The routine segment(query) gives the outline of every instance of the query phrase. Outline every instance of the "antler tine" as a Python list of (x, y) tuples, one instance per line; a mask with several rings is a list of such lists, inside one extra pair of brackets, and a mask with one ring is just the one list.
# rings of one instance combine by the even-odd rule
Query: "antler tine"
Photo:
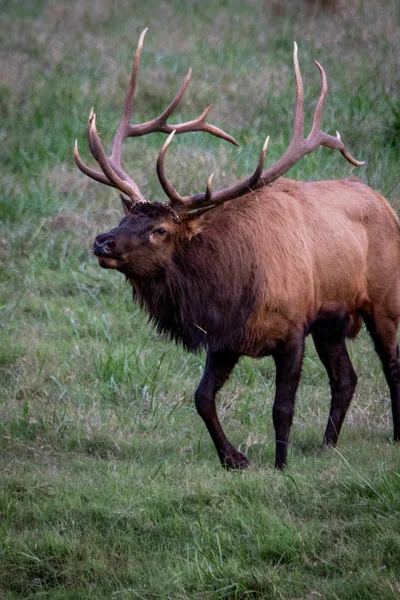
[(164, 162), (166, 151), (167, 153), (168, 148), (171, 143), (176, 132), (175, 133), (175, 129), (168, 137), (161, 149), (157, 159), (156, 166), (156, 171), (161, 185), (165, 193), (170, 200), (172, 208), (173, 207), (183, 206), (185, 202), (185, 198), (180, 195), (169, 180), (165, 172)]
[(312, 126), (310, 133), (304, 143), (312, 145), (311, 151), (312, 150), (319, 145), (323, 145), (332, 149), (339, 150), (344, 157), (352, 164), (359, 167), (364, 165), (366, 161), (358, 161), (352, 157), (350, 153), (346, 149), (344, 144), (341, 139), (340, 134), (336, 133), (336, 137), (327, 134), (322, 131), (321, 126), (322, 111), (328, 91), (328, 85), (325, 70), (319, 62), (315, 61), (314, 62), (320, 72), (321, 78), (321, 92), (314, 114)]
[(145, 201), (136, 184), (126, 175), (126, 181), (119, 176), (110, 160), (106, 155), (102, 146), (96, 127), (96, 115), (92, 109), (89, 119), (88, 130), (89, 145), (92, 154), (102, 168), (104, 174), (111, 184), (113, 186), (127, 195), (135, 202), (145, 202)]
[(205, 197), (205, 201), (208, 202), (212, 200), (212, 185), (214, 174), (211, 174), (208, 179), (206, 188)]
[(178, 134), (190, 132), (200, 131), (209, 133), (214, 136), (225, 140), (237, 146), (240, 146), (236, 139), (219, 128), (206, 122), (206, 118), (208, 114), (212, 109), (214, 105), (209, 105), (198, 118), (195, 119), (182, 124), (172, 125), (166, 125), (162, 131), (168, 133), (170, 129), (175, 130)]
[(322, 113), (325, 101), (328, 91), (328, 86), (327, 79), (325, 71), (320, 63), (314, 60), (314, 62), (320, 72), (321, 76), (321, 90), (319, 98), (315, 109), (311, 131), (309, 136), (312, 136), (314, 132), (321, 129), (321, 123)]
[(139, 71), (141, 54), (143, 48), (144, 38), (149, 28), (146, 28), (141, 34), (138, 43), (136, 51), (129, 85), (125, 100), (123, 112), (113, 143), (111, 156), (110, 158), (118, 164), (120, 163), (123, 140), (127, 137), (127, 130), (129, 129), (131, 116)]
[(248, 179), (247, 184), (248, 188), (250, 189), (257, 184), (262, 176), (263, 171), (266, 158), (267, 150), (269, 142), (270, 136), (267, 136), (262, 149), (259, 160), (258, 164), (252, 176)]
[(95, 180), (99, 182), (109, 186), (114, 187), (112, 183), (109, 181), (105, 175), (93, 169), (85, 164), (82, 160), (79, 154), (78, 147), (78, 142), (79, 141), (75, 140), (74, 149), (74, 157), (76, 164), (81, 171), (86, 175)]
[[(363, 166), (368, 162), (366, 161), (359, 161), (355, 159), (352, 156), (345, 148), (343, 144), (343, 149), (341, 150), (340, 151), (343, 156), (352, 164), (355, 166), (359, 167)], [(338, 139), (341, 143), (341, 137), (338, 131), (336, 131), (336, 139)]]
[(293, 60), (295, 77), (296, 92), (296, 96), (294, 114), (294, 118), (292, 140), (299, 137), (303, 140), (304, 132), (304, 97), (302, 77), (298, 60), (298, 47), (296, 42), (294, 42)]

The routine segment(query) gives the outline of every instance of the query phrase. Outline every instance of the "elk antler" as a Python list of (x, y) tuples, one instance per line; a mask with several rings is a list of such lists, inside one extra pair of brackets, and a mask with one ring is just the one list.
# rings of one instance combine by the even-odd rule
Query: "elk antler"
[(213, 193), (211, 189), (211, 176), (208, 182), (206, 192), (186, 197), (180, 196), (166, 175), (164, 165), (165, 154), (174, 136), (175, 130), (171, 133), (161, 149), (157, 162), (157, 173), (161, 184), (170, 201), (172, 208), (182, 216), (186, 215), (193, 210), (196, 214), (217, 206), (227, 201), (235, 199), (269, 184), (283, 175), (303, 157), (321, 145), (337, 150), (352, 164), (356, 166), (363, 166), (365, 162), (355, 160), (347, 151), (338, 132), (336, 132), (336, 138), (321, 131), (321, 121), (322, 111), (328, 91), (327, 79), (324, 69), (318, 62), (314, 61), (321, 74), (321, 93), (314, 114), (311, 131), (307, 138), (304, 138), (304, 100), (302, 79), (297, 56), (297, 44), (294, 42), (294, 53), (293, 57), (296, 88), (296, 96), (292, 137), (285, 153), (276, 163), (267, 169), (263, 171), (269, 138), (265, 142), (255, 171), (249, 178), (231, 187), (226, 188)]
[(142, 136), (152, 132), (175, 133), (182, 133), (198, 131), (204, 131), (237, 145), (237, 140), (217, 127), (206, 122), (206, 118), (213, 105), (206, 108), (198, 118), (181, 124), (173, 125), (168, 125), (167, 121), (180, 103), (189, 83), (191, 75), (190, 68), (178, 92), (167, 108), (157, 117), (145, 123), (135, 125), (130, 122), (137, 81), (144, 38), (148, 29), (145, 29), (140, 36), (134, 60), (131, 78), (125, 100), (122, 116), (113, 141), (111, 154), (108, 158), (104, 151), (96, 126), (96, 118), (93, 107), (90, 113), (87, 131), (90, 151), (102, 169), (102, 173), (95, 170), (84, 163), (79, 155), (77, 141), (75, 141), (74, 152), (75, 161), (79, 169), (91, 178), (99, 182), (116, 188), (127, 195), (132, 201), (141, 203), (146, 202), (138, 187), (128, 174), (122, 169), (121, 162), (122, 144), (125, 138)]

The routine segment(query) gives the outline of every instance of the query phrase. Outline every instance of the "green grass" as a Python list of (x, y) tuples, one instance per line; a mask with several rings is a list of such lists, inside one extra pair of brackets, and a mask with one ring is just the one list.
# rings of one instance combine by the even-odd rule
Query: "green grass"
[[(395, 0), (383, 3), (372, 0), (338, 1), (335, 13), (323, 11), (320, 2), (235, 0), (172, 2), (4, 0), (1, 5), (0, 279), (1, 338), (0, 353), (0, 597), (6, 599), (216, 599), (243, 600), (252, 598), (357, 600), (400, 598), (400, 449), (391, 443), (390, 399), (380, 366), (365, 331), (349, 349), (360, 380), (337, 450), (321, 452), (319, 446), (329, 410), (328, 380), (311, 344), (307, 346), (287, 469), (283, 475), (273, 471), (274, 448), (271, 409), (274, 391), (273, 361), (242, 359), (220, 396), (219, 413), (230, 438), (254, 461), (254, 471), (241, 474), (222, 471), (209, 437), (194, 408), (193, 395), (203, 370), (204, 356), (190, 355), (158, 337), (130, 298), (130, 290), (119, 274), (100, 270), (90, 251), (93, 237), (117, 224), (120, 214), (118, 194), (82, 177), (72, 162), (73, 140), (78, 137), (83, 157), (88, 158), (84, 127), (91, 106), (95, 104), (102, 139), (108, 148), (117, 121), (139, 32), (148, 26), (134, 118), (144, 121), (158, 114), (174, 95), (191, 64), (194, 77), (175, 120), (194, 118), (211, 102), (216, 105), (210, 121), (229, 131), (242, 143), (239, 150), (201, 133), (178, 137), (167, 161), (170, 176), (182, 194), (202, 190), (209, 174), (215, 172), (215, 188), (251, 172), (266, 135), (271, 135), (269, 161), (278, 159), (289, 139), (293, 108), (292, 43), (296, 39), (305, 83), (308, 124), (319, 93), (319, 77), (311, 59), (318, 59), (326, 69), (331, 87), (323, 123), (329, 133), (338, 129), (352, 154), (369, 162), (356, 173), (338, 154), (322, 149), (303, 159), (289, 175), (304, 180), (345, 177), (354, 173), (387, 196), (397, 210), (400, 190), (399, 96), (400, 8)], [(148, 198), (164, 200), (155, 172), (155, 160), (164, 136), (156, 135), (126, 142), (124, 163)]]

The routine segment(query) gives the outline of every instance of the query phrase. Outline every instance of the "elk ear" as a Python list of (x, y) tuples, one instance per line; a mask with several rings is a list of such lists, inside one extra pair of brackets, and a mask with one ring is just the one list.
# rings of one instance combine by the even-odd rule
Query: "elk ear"
[(133, 206), (133, 202), (129, 199), (125, 198), (121, 193), (120, 196), (120, 197), (125, 215), (127, 216), (131, 214), (132, 212)]
[(187, 230), (189, 238), (190, 239), (203, 231), (207, 229), (213, 224), (214, 220), (212, 214), (213, 213), (209, 214), (207, 209), (202, 211), (198, 211), (197, 214), (191, 214), (186, 216), (185, 220), (187, 224)]

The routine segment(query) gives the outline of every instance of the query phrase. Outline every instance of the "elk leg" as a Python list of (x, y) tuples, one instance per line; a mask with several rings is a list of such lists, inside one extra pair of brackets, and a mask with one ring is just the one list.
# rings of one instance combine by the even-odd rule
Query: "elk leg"
[(341, 428), (357, 384), (357, 377), (347, 351), (344, 335), (333, 337), (317, 333), (312, 333), (313, 338), (316, 350), (321, 361), (325, 367), (328, 374), (331, 391), (331, 404), (328, 422), (323, 440), (323, 445), (328, 445), (335, 446), (337, 442)]
[(374, 314), (363, 314), (364, 320), (375, 346), (378, 355), (381, 361), (385, 377), (389, 387), (391, 399), (394, 431), (394, 441), (400, 441), (400, 368), (399, 347), (397, 343), (397, 338), (398, 322), (385, 314), (374, 312)]
[(287, 344), (278, 352), (274, 353), (274, 358), (276, 365), (276, 390), (273, 408), (273, 422), (275, 430), (276, 445), (275, 464), (275, 468), (280, 469), (284, 469), (286, 465), (289, 435), (294, 413), (295, 396), (300, 378), (304, 348), (304, 335), (300, 340), (295, 343)]
[(208, 352), (205, 371), (195, 395), (195, 402), (197, 410), (205, 423), (216, 448), (220, 460), (223, 467), (229, 469), (243, 469), (248, 467), (250, 463), (244, 454), (235, 449), (226, 437), (218, 418), (215, 403), (215, 397), (218, 391), (229, 377), (238, 360), (239, 356), (233, 354), (220, 352)]

